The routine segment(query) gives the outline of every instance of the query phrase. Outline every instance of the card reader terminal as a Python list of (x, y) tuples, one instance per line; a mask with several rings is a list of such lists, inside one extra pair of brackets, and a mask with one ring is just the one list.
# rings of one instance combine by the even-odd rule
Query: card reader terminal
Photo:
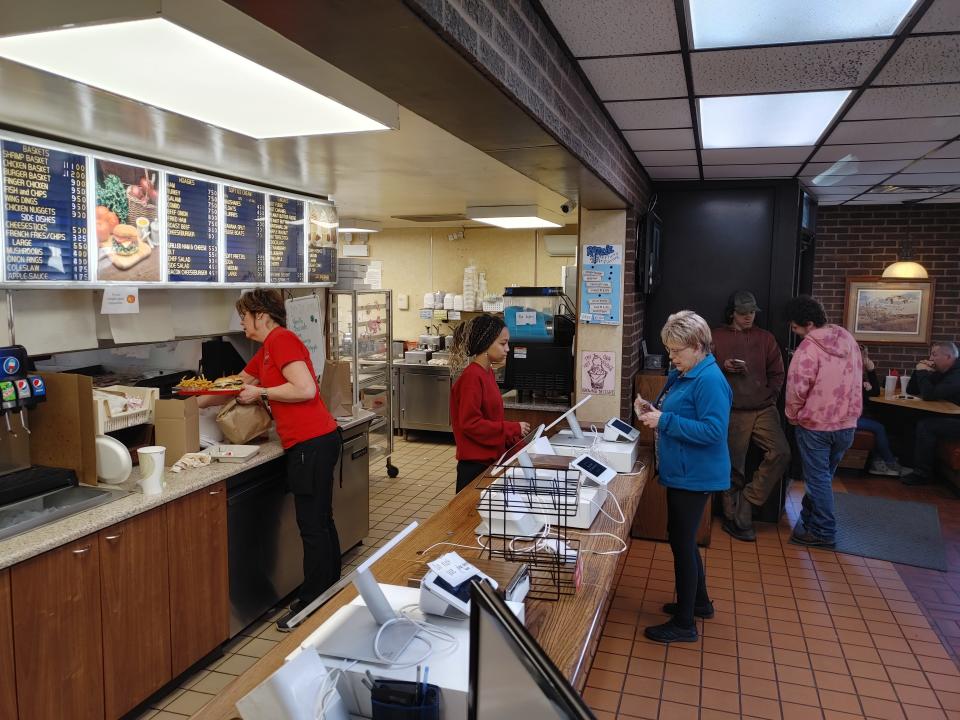
[(605, 486), (616, 477), (617, 472), (595, 459), (588, 454), (583, 454), (572, 461), (571, 466), (580, 470), (588, 479), (597, 484)]
[(618, 418), (614, 417), (608, 421), (606, 428), (610, 429), (616, 433), (618, 439), (625, 440), (629, 442), (634, 442), (640, 437), (640, 430), (631, 426)]

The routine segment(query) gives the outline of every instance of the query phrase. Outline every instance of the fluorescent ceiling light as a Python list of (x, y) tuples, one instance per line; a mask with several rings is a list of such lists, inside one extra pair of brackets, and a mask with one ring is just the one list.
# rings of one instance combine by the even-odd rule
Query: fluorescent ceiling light
[(496, 206), (470, 207), (466, 208), (466, 214), (469, 219), (502, 228), (511, 229), (554, 228), (563, 227), (563, 218), (558, 214), (536, 205), (522, 205), (520, 206)]
[(167, 20), (157, 18), (62, 29), (0, 38), (0, 56), (41, 70), (258, 139), (281, 137), (384, 130), (388, 127), (336, 101)]
[(859, 164), (857, 157), (852, 154), (848, 154), (835, 162), (828, 168), (813, 178), (812, 183), (818, 186), (830, 186), (838, 184), (842, 181), (850, 179), (845, 176), (853, 175), (858, 172)]
[(349, 218), (341, 218), (338, 233), (371, 233), (378, 232), (382, 229), (382, 225), (378, 222)]
[(820, 41), (850, 38), (883, 37), (893, 35), (917, 0), (807, 0), (801, 3), (793, 0), (689, 0), (694, 49)]
[(703, 98), (698, 99), (702, 145), (703, 149), (797, 146), (814, 145), (850, 94), (849, 90)]

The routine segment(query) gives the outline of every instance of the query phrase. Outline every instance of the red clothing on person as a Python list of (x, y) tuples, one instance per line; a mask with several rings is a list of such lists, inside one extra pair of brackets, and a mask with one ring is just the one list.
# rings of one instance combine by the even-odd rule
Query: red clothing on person
[(453, 385), (451, 392), (450, 413), (456, 445), (456, 459), (462, 461), (493, 463), (511, 446), (521, 438), (520, 422), (504, 421), (503, 401), (492, 370), (484, 368), (477, 363), (471, 362)]
[[(294, 333), (284, 327), (276, 327), (269, 333), (261, 347), (244, 369), (245, 373), (257, 378), (262, 387), (267, 388), (279, 386), (288, 382), (281, 370), (291, 362), (304, 361), (312, 377), (317, 378), (308, 350)], [(337, 428), (336, 422), (323, 403), (318, 388), (312, 400), (292, 403), (276, 401), (271, 403), (270, 408), (276, 423), (276, 428), (283, 447), (287, 449), (298, 443), (328, 434)]]

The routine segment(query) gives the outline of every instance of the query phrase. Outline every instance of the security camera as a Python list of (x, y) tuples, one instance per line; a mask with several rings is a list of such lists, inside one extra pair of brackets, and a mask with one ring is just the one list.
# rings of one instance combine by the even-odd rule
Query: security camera
[(568, 200), (561, 204), (560, 209), (564, 214), (568, 214), (575, 210), (577, 206), (576, 201), (572, 200)]

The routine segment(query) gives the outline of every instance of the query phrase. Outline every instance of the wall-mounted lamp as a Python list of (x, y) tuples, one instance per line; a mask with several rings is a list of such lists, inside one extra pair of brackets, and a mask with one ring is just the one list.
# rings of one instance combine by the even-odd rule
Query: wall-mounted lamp
[(909, 239), (901, 241), (898, 256), (898, 260), (885, 268), (882, 274), (882, 278), (893, 279), (924, 279), (928, 278), (928, 274), (925, 268), (920, 264), (913, 260), (912, 244)]

